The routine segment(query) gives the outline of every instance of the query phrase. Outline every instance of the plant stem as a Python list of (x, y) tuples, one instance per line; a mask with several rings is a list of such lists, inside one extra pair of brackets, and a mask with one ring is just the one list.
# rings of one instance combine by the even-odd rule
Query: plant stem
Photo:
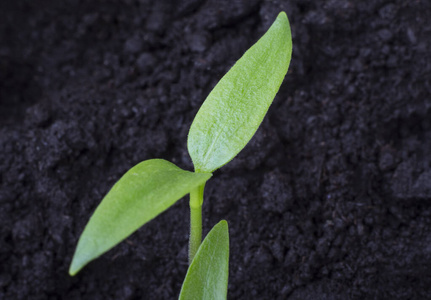
[(190, 265), (201, 243), (202, 237), (202, 212), (203, 196), (205, 184), (204, 184), (191, 191), (190, 196), (190, 228), (189, 251), (189, 263)]

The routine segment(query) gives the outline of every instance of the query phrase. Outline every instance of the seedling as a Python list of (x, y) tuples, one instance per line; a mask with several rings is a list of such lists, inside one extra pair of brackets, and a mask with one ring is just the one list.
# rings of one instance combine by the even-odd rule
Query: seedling
[(164, 211), (184, 196), (190, 193), (190, 219), (189, 268), (181, 290), (180, 299), (226, 299), (228, 274), (229, 240), (227, 222), (223, 220), (213, 228), (202, 243), (202, 208), (205, 183), (209, 180), (213, 172), (233, 159), (246, 145), (256, 132), (276, 94), (287, 72), (291, 57), (292, 47), (290, 27), (286, 14), (282, 11), (270, 28), (236, 63), (213, 89), (199, 110), (191, 126), (188, 137), (188, 150), (194, 165), (195, 172), (186, 171), (165, 160), (159, 159), (148, 160), (140, 163), (124, 174), (103, 199), (86, 226), (79, 240), (69, 271), (71, 277), (91, 261), (103, 254), (122, 241), (143, 225)]

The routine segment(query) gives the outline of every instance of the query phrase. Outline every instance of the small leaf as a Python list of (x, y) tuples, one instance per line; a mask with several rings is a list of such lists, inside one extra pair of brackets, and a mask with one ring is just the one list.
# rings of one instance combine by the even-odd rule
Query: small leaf
[(170, 162), (160, 159), (152, 159), (140, 163), (129, 170), (112, 188), (99, 205), (86, 226), (79, 240), (69, 271), (70, 275), (74, 275), (89, 262), (107, 251), (122, 241), (147, 222), (154, 218), (196, 187), (205, 183), (213, 175), (209, 173), (195, 173), (182, 170)]
[(197, 172), (212, 172), (232, 160), (246, 145), (253, 136), (262, 121), (280, 86), (288, 69), (290, 62), (292, 50), (292, 43), (289, 22), (285, 13), (281, 12), (273, 24), (261, 39), (246, 52), (220, 81), (211, 92), (199, 110), (191, 126), (188, 137), (188, 149), (194, 165)]
[(227, 221), (223, 220), (216, 224), (208, 234), (200, 246), (189, 268), (180, 293), (179, 300), (188, 300), (192, 299), (207, 300), (225, 300), (227, 296), (229, 253), (229, 239), (228, 226)]

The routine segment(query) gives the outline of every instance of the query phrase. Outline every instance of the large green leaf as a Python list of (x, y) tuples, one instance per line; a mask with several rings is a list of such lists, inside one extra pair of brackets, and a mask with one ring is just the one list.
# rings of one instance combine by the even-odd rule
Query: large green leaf
[(227, 221), (223, 220), (216, 224), (208, 234), (200, 246), (189, 268), (180, 293), (179, 300), (189, 300), (193, 299), (206, 300), (225, 300), (227, 296), (229, 253), (229, 239), (228, 226)]
[(99, 205), (86, 226), (79, 240), (69, 271), (70, 275), (74, 275), (84, 266), (122, 241), (147, 222), (154, 218), (192, 190), (206, 182), (212, 175), (208, 173), (195, 173), (182, 170), (170, 162), (160, 159), (152, 159), (140, 163), (129, 170), (112, 188)]
[(199, 110), (191, 126), (188, 138), (188, 150), (197, 172), (212, 172), (224, 165), (232, 159), (242, 150), (252, 137), (258, 128), (275, 96), (287, 72), (291, 57), (292, 45), (289, 22), (285, 13), (281, 12), (275, 21), (263, 37), (245, 53), (219, 82), (211, 92)]

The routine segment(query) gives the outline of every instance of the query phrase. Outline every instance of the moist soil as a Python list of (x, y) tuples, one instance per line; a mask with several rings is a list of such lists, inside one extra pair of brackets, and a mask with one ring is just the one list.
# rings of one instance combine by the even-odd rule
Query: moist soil
[(164, 158), (188, 170), (193, 170), (186, 146), (188, 130), (195, 114), (209, 92), (234, 63), (268, 28), (280, 11), (285, 10), (291, 22), (294, 47), (291, 66), (283, 84), (258, 132), (240, 155), (214, 175), (207, 185), (204, 206), (204, 234), (221, 219), (228, 220), (230, 231), (230, 262), (228, 299), (431, 299), (431, 42), (431, 1), (348, 1), (344, 0), (238, 1), (195, 0), (177, 1), (25, 1), (0, 1), (0, 299), (177, 299), (187, 269), (188, 221), (188, 199), (183, 199), (72, 278), (67, 273), (78, 238), (92, 213), (110, 187), (131, 167), (145, 159)]

